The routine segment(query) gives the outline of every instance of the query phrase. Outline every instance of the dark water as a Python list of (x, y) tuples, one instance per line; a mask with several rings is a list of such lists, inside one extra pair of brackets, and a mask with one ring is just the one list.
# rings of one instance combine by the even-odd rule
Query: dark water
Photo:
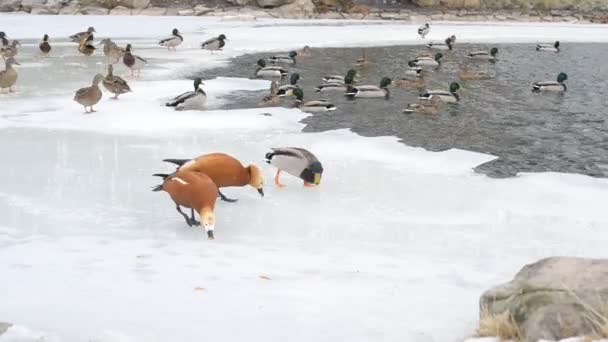
[[(405, 144), (435, 151), (457, 148), (497, 155), (499, 159), (478, 167), (477, 171), (496, 177), (507, 177), (523, 171), (537, 172), (552, 171), (585, 174), (600, 177), (608, 177), (608, 141), (607, 104), (608, 70), (602, 57), (608, 55), (608, 44), (563, 44), (563, 51), (559, 53), (537, 53), (532, 45), (497, 45), (500, 59), (496, 64), (478, 63), (482, 68), (496, 73), (495, 79), (479, 81), (459, 81), (458, 74), (459, 65), (466, 62), (466, 51), (490, 48), (486, 46), (458, 44), (453, 52), (444, 53), (444, 64), (427, 79), (427, 89), (447, 89), (450, 81), (458, 81), (462, 85), (461, 103), (447, 107), (440, 114), (401, 114), (407, 103), (415, 102), (419, 91), (415, 89), (392, 88), (390, 100), (370, 99), (346, 100), (342, 94), (325, 96), (338, 106), (338, 111), (315, 114), (303, 121), (307, 124), (305, 131), (321, 131), (349, 127), (355, 132), (364, 136), (397, 135)], [(304, 90), (306, 100), (320, 97), (313, 89), (325, 74), (343, 74), (362, 53), (362, 49), (317, 49), (311, 58), (301, 59), (291, 70), (302, 75), (300, 85)], [(398, 79), (408, 60), (427, 48), (422, 47), (394, 46), (367, 49), (371, 65), (359, 71), (360, 84), (378, 84), (382, 75)], [(204, 79), (219, 76), (252, 77), (255, 62), (266, 55), (240, 56), (228, 67), (203, 72)], [(564, 94), (535, 94), (530, 91), (532, 82), (542, 80), (555, 80), (557, 74), (562, 71), (568, 74), (568, 92)], [(232, 98), (229, 108), (250, 107), (256, 105), (265, 92), (248, 92)]]

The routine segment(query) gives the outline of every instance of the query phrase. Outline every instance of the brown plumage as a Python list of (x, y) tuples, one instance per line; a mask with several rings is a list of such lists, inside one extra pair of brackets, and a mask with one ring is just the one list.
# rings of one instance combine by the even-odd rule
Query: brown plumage
[(49, 42), (48, 43), (49, 37), (47, 34), (45, 34), (42, 41), (39, 45), (39, 48), (40, 50), (43, 54), (48, 56), (51, 50), (51, 46)]
[[(102, 97), (102, 93), (99, 87), (99, 83), (103, 80), (104, 76), (98, 73), (94, 78), (91, 86), (79, 89), (75, 94), (74, 100), (85, 107), (85, 113), (94, 112), (93, 106), (99, 102)], [(90, 111), (86, 108), (90, 106)]]
[[(216, 185), (210, 177), (203, 173), (187, 170), (181, 170), (171, 175), (157, 174), (154, 176), (161, 176), (164, 180), (163, 184), (155, 187), (152, 191), (164, 191), (168, 193), (176, 205), (176, 210), (185, 218), (186, 222), (189, 226), (202, 224), (209, 238), (213, 239), (215, 222), (214, 209), (216, 200), (218, 196), (218, 189)], [(181, 209), (182, 206), (191, 209), (191, 218), (183, 213)], [(194, 216), (194, 211), (198, 212), (202, 222), (197, 222)]]
[(462, 80), (485, 80), (494, 78), (494, 75), (486, 71), (480, 70), (472, 70), (470, 69), (466, 66), (459, 68), (459, 78)]
[(117, 100), (119, 95), (124, 93), (131, 92), (131, 90), (128, 84), (125, 80), (118, 76), (113, 75), (113, 68), (112, 64), (108, 64), (108, 73), (103, 80), (102, 83), (106, 89), (116, 95), (112, 98)]
[(17, 71), (13, 67), (13, 65), (20, 65), (15, 59), (11, 57), (6, 60), (5, 65), (5, 70), (0, 71), (0, 90), (7, 88), (9, 89), (9, 92), (14, 92), (13, 86), (15, 85), (18, 77)]
[(125, 49), (121, 48), (109, 38), (105, 38), (107, 39), (104, 39), (99, 43), (104, 45), (103, 50), (105, 56), (109, 59), (110, 63), (114, 64), (118, 63), (120, 59), (125, 51)]
[(0, 48), (0, 55), (2, 55), (6, 60), (6, 58), (15, 57), (18, 53), (18, 46), (21, 47), (20, 41), (16, 40), (11, 41), (11, 45)]
[(87, 37), (86, 37), (81, 40), (79, 44), (78, 51), (82, 54), (86, 56), (91, 56), (94, 52), (96, 48), (93, 44), (93, 36), (91, 35)]
[(415, 88), (419, 90), (423, 90), (426, 88), (426, 84), (425, 77), (421, 74), (420, 76), (414, 79), (403, 78), (394, 82), (395, 85), (400, 87), (409, 88)]
[[(219, 188), (228, 187), (240, 187), (249, 185), (255, 188), (262, 197), (264, 195), (263, 188), (263, 176), (262, 172), (257, 166), (252, 164), (246, 167), (243, 166), (240, 161), (229, 155), (224, 153), (212, 153), (210, 154), (202, 155), (194, 159), (165, 159), (164, 161), (178, 165), (178, 171), (186, 170), (203, 172), (211, 178)], [(220, 196), (223, 200), (234, 201), (227, 198), (220, 192)]]
[(278, 84), (274, 81), (272, 81), (271, 84), (270, 90), (270, 94), (264, 96), (258, 106), (262, 107), (265, 106), (272, 106), (277, 105), (281, 103), (281, 99), (277, 94), (279, 88)]
[[(139, 56), (132, 54), (132, 48), (131, 44), (127, 44), (123, 57), (123, 61), (124, 65), (128, 67), (131, 71), (132, 76), (140, 76), (141, 70), (147, 63), (147, 61)], [(137, 74), (134, 73), (137, 72)]]

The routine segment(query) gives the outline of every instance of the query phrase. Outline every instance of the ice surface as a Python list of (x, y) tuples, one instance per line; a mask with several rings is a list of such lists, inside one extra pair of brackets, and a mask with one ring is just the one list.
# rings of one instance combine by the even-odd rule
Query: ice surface
[[(0, 96), (0, 180), (0, 320), (17, 324), (24, 336), (43, 336), (50, 341), (154, 342), (215, 340), (220, 341), (462, 341), (474, 331), (480, 293), (510, 278), (522, 265), (550, 255), (605, 257), (608, 181), (575, 174), (524, 174), (508, 179), (491, 179), (473, 172), (472, 168), (495, 157), (461, 150), (436, 153), (402, 145), (393, 137), (364, 138), (346, 130), (302, 134), (304, 113), (294, 109), (274, 108), (218, 110), (228, 94), (269, 88), (267, 81), (221, 78), (206, 81), (209, 112), (176, 112), (162, 105), (166, 99), (193, 88), (183, 76), (227, 61), (229, 57), (253, 51), (290, 49), (303, 46), (349, 46), (418, 43), (414, 25), (390, 23), (308, 22), (281, 20), (237, 22), (206, 18), (51, 16), (0, 16), (8, 34), (18, 39), (66, 36), (94, 24), (100, 36), (116, 36), (121, 44), (132, 40), (136, 53), (152, 60), (141, 80), (129, 80), (134, 91), (113, 102), (106, 93), (95, 114), (88, 115), (71, 99), (76, 88), (90, 84), (93, 74), (104, 70), (102, 57), (80, 61), (67, 44), (63, 55), (40, 61), (28, 60), (20, 72), (19, 94)], [(263, 200), (250, 188), (226, 189), (226, 195), (241, 199), (236, 203), (217, 203), (216, 241), (208, 241), (201, 230), (187, 228), (166, 194), (149, 191), (159, 181), (149, 175), (172, 169), (160, 159), (192, 157), (206, 152), (223, 151), (261, 166), (270, 184), (274, 170), (262, 162), (269, 147), (292, 145), (311, 149), (326, 168), (320, 188), (303, 189), (299, 180), (285, 176), (286, 189), (280, 190), (268, 184)], [(460, 41), (607, 41), (607, 26), (535, 24), (481, 25), (434, 24), (430, 37), (436, 39), (455, 33)], [(163, 37), (175, 26), (185, 32), (186, 44), (176, 53), (154, 47), (155, 38)], [(198, 41), (224, 32), (229, 40), (225, 53), (214, 55), (198, 50)], [(22, 54), (35, 49), (31, 41)]]

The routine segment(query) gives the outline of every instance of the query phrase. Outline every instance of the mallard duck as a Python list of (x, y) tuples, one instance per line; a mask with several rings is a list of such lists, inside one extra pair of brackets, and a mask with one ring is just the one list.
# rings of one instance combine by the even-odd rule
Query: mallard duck
[(304, 186), (308, 187), (320, 184), (323, 169), (322, 165), (315, 155), (306, 149), (293, 147), (282, 147), (278, 148), (272, 148), (270, 152), (266, 154), (265, 158), (267, 163), (278, 168), (274, 179), (277, 186), (281, 188), (284, 187), (279, 178), (282, 170), (296, 177), (298, 177), (304, 181)]
[(267, 67), (264, 59), (259, 59), (257, 63), (257, 67), (254, 76), (264, 78), (262, 77), (277, 78), (284, 77), (290, 73), (281, 67), (277, 66), (271, 66)]
[(104, 54), (108, 59), (111, 64), (115, 64), (119, 62), (125, 50), (121, 48), (109, 38), (105, 38), (99, 43), (104, 45), (103, 50)]
[(290, 84), (284, 85), (278, 88), (277, 92), (276, 94), (280, 97), (291, 95), (291, 92), (297, 88), (299, 88), (298, 87), (297, 83), (301, 76), (297, 73), (293, 73), (290, 77)]
[(297, 51), (299, 57), (303, 58), (312, 57), (313, 51), (312, 53), (312, 49), (310, 46), (306, 45), (301, 49)]
[(429, 23), (425, 23), (424, 25), (418, 28), (418, 31), (417, 31), (421, 38), (425, 38), (428, 34), (430, 31), (430, 27)]
[[(142, 69), (148, 62), (144, 59), (137, 55), (133, 55), (131, 51), (132, 47), (131, 44), (127, 44), (126, 49), (123, 56), (123, 64), (128, 67), (131, 71), (131, 75), (139, 77)], [(134, 74), (137, 70), (137, 75)]]
[(344, 77), (336, 75), (325, 76), (323, 79), (326, 82), (320, 85), (315, 88), (316, 92), (323, 92), (321, 93), (337, 91), (342, 92), (346, 92), (348, 85), (353, 85), (355, 81), (355, 77), (357, 73), (354, 69), (350, 69)]
[(456, 82), (451, 82), (449, 91), (441, 90), (433, 90), (427, 91), (419, 96), (419, 100), (424, 101), (434, 101), (436, 98), (444, 103), (457, 103), (460, 99), (459, 94), (456, 92), (460, 89), (460, 85)]
[(362, 56), (356, 60), (356, 61), (353, 66), (356, 68), (362, 68), (367, 67), (370, 63), (368, 56), (367, 50), (365, 49), (363, 49)]
[(94, 52), (96, 49), (94, 45), (92, 45), (92, 36), (88, 36), (88, 39), (87, 37), (83, 38), (79, 45), (78, 50), (79, 52), (85, 56), (91, 56)]
[(176, 50), (176, 47), (182, 44), (183, 40), (183, 38), (180, 34), (177, 28), (174, 28), (172, 32), (172, 36), (161, 40), (159, 41), (159, 45), (162, 46), (167, 47), (169, 51), (170, 49)]
[(419, 57), (415, 59), (408, 62), (409, 67), (421, 67), (425, 66), (436, 67), (440, 65), (440, 60), (442, 59), (443, 55), (442, 53), (437, 53), (433, 58), (426, 56), (428, 57)]
[(561, 42), (557, 41), (553, 44), (538, 44), (536, 47), (536, 51), (540, 51), (559, 52), (560, 50), (560, 43)]
[(21, 65), (13, 58), (11, 57), (6, 59), (5, 64), (5, 70), (0, 71), (0, 90), (4, 91), (4, 89), (8, 88), (8, 92), (14, 92), (13, 86), (15, 85), (18, 77), (18, 73), (13, 67), (13, 65)]
[(225, 40), (227, 40), (226, 36), (224, 34), (220, 34), (217, 38), (213, 38), (206, 41), (201, 44), (201, 48), (205, 50), (215, 51), (220, 50), (222, 50), (225, 45)]
[(186, 92), (174, 98), (165, 104), (166, 106), (173, 107), (177, 110), (200, 110), (204, 109), (207, 97), (205, 92), (200, 85), (205, 85), (199, 77), (194, 80), (194, 91)]
[(9, 41), (7, 36), (5, 32), (0, 32), (0, 47), (8, 46), (9, 45)]
[(494, 47), (489, 52), (487, 51), (478, 51), (472, 52), (467, 55), (467, 57), (476, 60), (480, 60), (493, 62), (496, 61), (497, 57), (498, 49)]
[(471, 70), (467, 67), (461, 67), (458, 74), (460, 79), (463, 80), (485, 80), (494, 78), (494, 75), (488, 72), (489, 71), (477, 70)]
[(93, 27), (89, 27), (87, 30), (87, 31), (77, 33), (69, 37), (72, 42), (79, 43), (83, 40), (81, 39), (94, 35), (92, 34), (97, 32), (95, 30)]
[(532, 91), (535, 92), (564, 92), (568, 89), (564, 83), (568, 78), (567, 74), (561, 72), (557, 77), (557, 82), (550, 81), (542, 82), (534, 82)]
[(19, 41), (17, 40), (13, 40), (10, 45), (0, 48), (0, 55), (2, 55), (6, 60), (6, 58), (15, 57), (18, 53), (18, 47), (22, 47)]
[(452, 50), (453, 48), (453, 43), (454, 43), (451, 38), (452, 37), (449, 37), (445, 39), (445, 43), (432, 43), (432, 42), (425, 45), (426, 47), (430, 49), (441, 50)]
[(416, 77), (412, 79), (410, 78), (405, 77), (401, 79), (397, 80), (393, 82), (396, 86), (407, 88), (415, 88), (421, 90), (423, 90), (426, 86), (425, 77), (421, 75), (418, 77)]
[(403, 79), (411, 80), (415, 80), (422, 76), (423, 76), (424, 72), (422, 68), (414, 66), (405, 70)]
[(128, 84), (125, 80), (118, 76), (113, 75), (113, 65), (109, 63), (108, 68), (108, 72), (104, 79), (102, 83), (106, 89), (116, 95), (112, 98), (117, 100), (119, 95), (124, 93), (131, 92), (131, 90)]
[(327, 75), (322, 78), (323, 82), (328, 83), (336, 82), (341, 83), (345, 83), (345, 80), (348, 78), (352, 79), (353, 83), (357, 74), (357, 71), (353, 69), (349, 69), (346, 75), (347, 76), (335, 75)]
[(294, 108), (298, 108), (305, 112), (318, 112), (333, 111), (338, 108), (327, 100), (316, 100), (308, 101), (304, 102), (303, 98), (304, 96), (303, 91), (300, 87), (292, 91), (292, 95), (296, 97), (296, 100), (294, 104)]
[(269, 94), (264, 96), (258, 106), (262, 107), (265, 106), (272, 106), (277, 105), (281, 103), (281, 98), (277, 95), (279, 88), (277, 82), (273, 81), (272, 80), (270, 88), (270, 92)]
[(433, 114), (437, 114), (441, 109), (442, 103), (439, 97), (432, 97), (429, 101), (425, 101), (425, 103), (417, 103), (409, 104), (402, 112), (407, 114), (412, 113)]
[(46, 56), (48, 56), (52, 48), (48, 40), (49, 40), (49, 38), (48, 34), (44, 34), (42, 42), (39, 44), (39, 48), (42, 54)]
[(283, 55), (279, 55), (270, 57), (269, 60), (272, 64), (288, 64), (295, 65), (296, 63), (296, 56), (298, 55), (296, 51), (291, 51), (287, 56)]
[[(96, 112), (92, 107), (99, 102), (102, 97), (102, 93), (99, 87), (99, 83), (104, 79), (104, 76), (100, 74), (96, 74), (94, 78), (91, 86), (82, 88), (78, 90), (75, 94), (74, 101), (75, 101), (84, 106), (86, 113)], [(90, 111), (86, 108), (89, 107)]]
[(374, 98), (383, 97), (387, 99), (391, 95), (387, 87), (392, 84), (392, 80), (387, 77), (382, 78), (379, 86), (368, 85), (364, 85), (355, 87), (348, 85), (345, 94), (348, 97), (365, 97)]

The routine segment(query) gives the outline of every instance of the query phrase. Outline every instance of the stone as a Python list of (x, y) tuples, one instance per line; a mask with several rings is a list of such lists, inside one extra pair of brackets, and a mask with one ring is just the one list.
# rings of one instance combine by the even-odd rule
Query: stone
[(60, 9), (59, 12), (60, 15), (71, 15), (79, 13), (79, 7), (76, 1), (73, 1), (68, 4)]
[(79, 5), (83, 7), (84, 8), (89, 7), (93, 8), (97, 7), (101, 7), (109, 9), (115, 7), (115, 0), (79, 0)]
[(3, 0), (1, 1), (0, 2), (0, 12), (9, 12), (18, 11), (21, 5), (21, 0)]
[(79, 13), (87, 15), (105, 15), (109, 14), (109, 9), (101, 7), (91, 6), (89, 6), (84, 8), (80, 9)]
[(266, 8), (271, 8), (283, 6), (289, 4), (294, 3), (295, 0), (256, 0), (256, 2), (259, 7)]
[(341, 13), (334, 11), (331, 11), (327, 12), (319, 14), (319, 18), (322, 19), (344, 19), (343, 13), (342, 15)]
[(228, 2), (235, 5), (240, 6), (246, 6), (256, 2), (252, 1), (254, 0), (225, 0)]
[(313, 0), (296, 0), (289, 4), (279, 7), (278, 10), (282, 17), (288, 18), (301, 19), (313, 18), (315, 15), (315, 10), (316, 8), (312, 1)]
[(199, 16), (204, 15), (213, 11), (213, 9), (203, 5), (198, 5), (194, 7), (194, 15)]
[(193, 9), (181, 9), (183, 10), (178, 10), (177, 13), (180, 16), (193, 16), (195, 13)]
[(167, 13), (167, 9), (166, 8), (158, 7), (149, 7), (142, 10), (138, 13), (136, 14), (141, 15), (157, 16), (164, 15)]
[(558, 340), (571, 337), (590, 335), (594, 332), (592, 322), (588, 319), (593, 316), (593, 312), (605, 313), (608, 308), (608, 260), (604, 259), (591, 259), (571, 257), (550, 257), (526, 266), (516, 274), (513, 280), (505, 284), (497, 286), (484, 293), (480, 300), (480, 305), (491, 314), (497, 314), (509, 312), (519, 326), (525, 341), (536, 341), (540, 339)]
[(439, 5), (439, 0), (412, 0), (417, 6), (424, 7), (433, 7)]
[(1, 322), (0, 323), (0, 335), (4, 334), (12, 325), (11, 323)]
[(122, 6), (117, 6), (111, 10), (109, 14), (112, 15), (132, 15), (132, 10), (129, 8)]
[[(166, 11), (165, 15), (168, 16), (177, 16), (181, 15), (178, 13), (181, 11), (189, 11), (187, 10), (193, 11), (192, 8), (182, 7), (170, 7), (166, 9)], [(192, 15), (191, 13), (190, 15)]]
[(116, 0), (114, 6), (122, 6), (133, 9), (143, 9), (149, 6), (150, 4), (150, 0)]
[(21, 9), (25, 11), (31, 11), (33, 7), (38, 7), (42, 6), (46, 4), (47, 0), (22, 0), (21, 5)]
[(409, 17), (409, 15), (407, 15), (404, 17), (403, 18), (399, 12), (382, 12), (384, 13), (380, 13), (380, 18), (387, 20), (397, 20), (408, 19)]
[(60, 12), (58, 8), (41, 5), (43, 6), (36, 6), (31, 9), (30, 14), (37, 15), (56, 15)]

